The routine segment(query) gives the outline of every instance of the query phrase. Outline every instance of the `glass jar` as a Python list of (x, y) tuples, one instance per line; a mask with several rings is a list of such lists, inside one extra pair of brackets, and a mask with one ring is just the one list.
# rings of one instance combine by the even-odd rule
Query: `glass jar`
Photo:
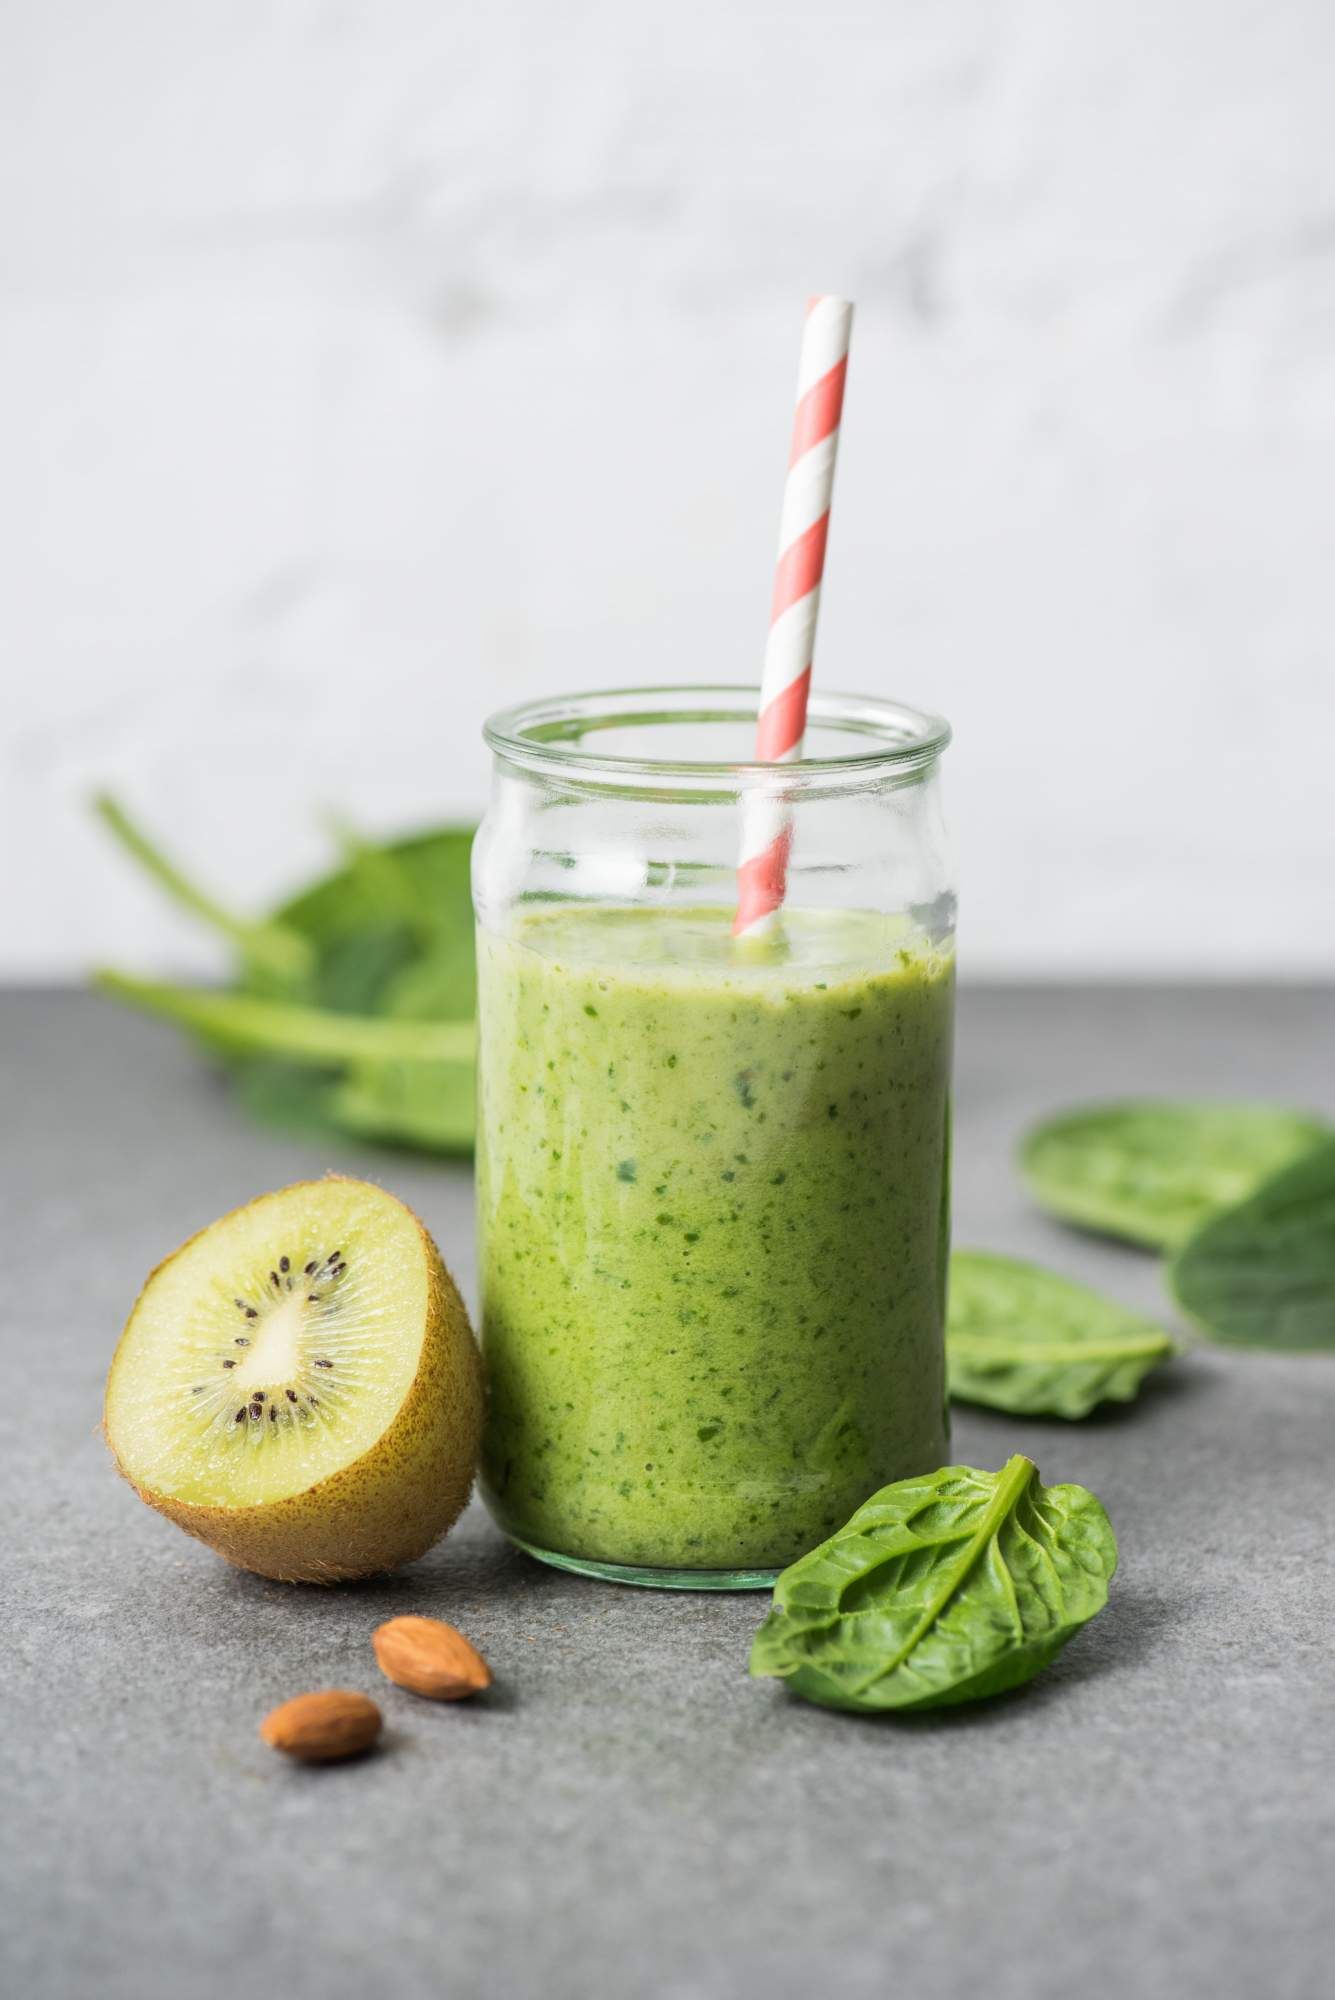
[[(779, 767), (747, 762), (757, 723), (754, 690), (682, 687), (584, 695), (532, 703), (489, 721), (494, 790), (472, 859), (479, 965), (479, 1234), (482, 1337), (490, 1384), (482, 1492), (501, 1529), (529, 1553), (568, 1569), (633, 1582), (695, 1588), (768, 1587), (779, 1569), (829, 1535), (879, 1486), (939, 1466), (947, 1452), (944, 1352), (955, 905), (937, 767), (950, 735), (944, 721), (886, 701), (812, 695), (804, 757)], [(789, 818), (793, 838), (781, 919), (761, 939), (732, 937), (741, 810), (757, 801)]]

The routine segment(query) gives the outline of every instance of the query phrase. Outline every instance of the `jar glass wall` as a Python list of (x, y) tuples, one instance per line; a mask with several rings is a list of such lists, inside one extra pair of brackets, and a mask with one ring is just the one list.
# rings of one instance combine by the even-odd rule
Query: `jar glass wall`
[[(482, 1489), (496, 1520), (519, 1545), (559, 1565), (631, 1581), (698, 1587), (758, 1586), (834, 1530), (879, 1485), (940, 1465), (947, 1450), (943, 1330), (948, 1211), (954, 892), (937, 782), (946, 725), (895, 703), (813, 695), (803, 760), (777, 768), (747, 762), (756, 724), (754, 691), (691, 688), (590, 695), (532, 704), (489, 723), (495, 781), (473, 860), (479, 960), (479, 1240), (483, 1343), (491, 1382)], [(761, 939), (732, 937), (741, 808), (758, 794), (780, 802), (793, 830), (782, 918)]]

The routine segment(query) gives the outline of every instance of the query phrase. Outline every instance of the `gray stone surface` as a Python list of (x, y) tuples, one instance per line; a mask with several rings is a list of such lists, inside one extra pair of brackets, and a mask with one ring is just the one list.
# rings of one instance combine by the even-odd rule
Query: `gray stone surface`
[[(690, 2000), (958, 1995), (1306, 2000), (1331, 1989), (1335, 1677), (1331, 1672), (1334, 1361), (1198, 1352), (1174, 1365), (1133, 1410), (1068, 1428), (960, 1412), (957, 1455), (991, 1467), (1017, 1446), (1036, 1456), (1046, 1477), (1086, 1481), (1109, 1505), (1124, 1555), (1110, 1607), (1031, 1691), (973, 1711), (887, 1724), (824, 1714), (744, 1677), (747, 1644), (765, 1600), (640, 1593), (553, 1574), (510, 1552), (477, 1510), (435, 1554), (395, 1580), (323, 1594), (236, 1574), (152, 1516), (114, 1476), (95, 1431), (104, 1367), (138, 1282), (166, 1248), (257, 1189), (335, 1165), (380, 1176), (422, 1209), (467, 1285), (472, 1275), (468, 1174), (403, 1158), (301, 1143), (255, 1130), (169, 1034), (77, 995), (1, 1000), (5, 1387), (0, 1419), (5, 1725), (1, 1734), (4, 1987), (25, 2000), (218, 2000), (239, 1988), (306, 2000), (388, 1994)], [(1036, 1112), (1091, 1092), (1182, 1088), (1274, 1094), (1335, 1106), (1332, 995), (1310, 991), (966, 991), (960, 1041), (957, 1240), (1033, 1253), (1151, 1309), (1162, 1303), (1154, 1261), (1066, 1233), (1028, 1210), (1007, 1162), (1017, 1129)], [(493, 1660), (498, 1688), (484, 1703), (436, 1708), (380, 1684), (366, 1642), (378, 1619), (411, 1608), (457, 1620)], [(385, 1708), (389, 1740), (374, 1760), (321, 1772), (290, 1768), (256, 1740), (258, 1716), (286, 1694), (329, 1682), (372, 1688)]]

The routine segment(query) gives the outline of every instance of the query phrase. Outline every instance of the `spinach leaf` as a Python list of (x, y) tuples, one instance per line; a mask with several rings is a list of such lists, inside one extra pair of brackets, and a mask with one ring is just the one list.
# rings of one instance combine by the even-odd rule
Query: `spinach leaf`
[(385, 1143), (454, 1155), (468, 1155), (473, 1149), (475, 1110), (475, 1075), (472, 1063), (378, 1063), (354, 1066), (334, 1088), (329, 1109), (341, 1129)]
[(425, 1020), (472, 1020), (475, 1001), (475, 971), (471, 935), (467, 955), (435, 944), (427, 954), (402, 967), (385, 985), (381, 998), (381, 1011), (395, 1018)]
[(783, 1572), (775, 1586), (774, 1608), (754, 1638), (750, 1673), (783, 1678), (794, 1693), (821, 1706), (872, 1713), (929, 1709), (996, 1695), (1030, 1680), (1105, 1603), (1118, 1549), (1100, 1501), (1080, 1485), (1042, 1486), (1032, 1461), (1016, 1455), (997, 1474), (956, 1465), (888, 1486), (865, 1503), (839, 1533)]
[(1184, 1312), (1219, 1342), (1284, 1350), (1335, 1350), (1335, 1136), (1265, 1182), (1250, 1198), (1211, 1218), (1185, 1242), (1169, 1266), (1169, 1285)]
[(385, 918), (407, 928), (422, 947), (429, 946), (436, 935), (443, 917), (431, 898), (425, 894), (415, 870), (404, 862), (394, 848), (370, 843), (345, 820), (335, 820), (333, 830), (346, 860), (346, 878), (357, 881), (368, 903)]
[(473, 921), (469, 878), (472, 829), (445, 826), (373, 849), (358, 848), (345, 865), (280, 906), (272, 920), (308, 939), (322, 955), (338, 941), (352, 939), (380, 926), (403, 927), (470, 962), (473, 949)]
[(1131, 1401), (1148, 1371), (1171, 1356), (1175, 1345), (1168, 1332), (1083, 1286), (1024, 1261), (989, 1253), (958, 1251), (951, 1257), (946, 1344), (950, 1394), (955, 1398), (1019, 1414), (1081, 1419), (1103, 1401)]
[(339, 1073), (277, 1058), (253, 1058), (226, 1061), (226, 1074), (240, 1103), (258, 1122), (288, 1133), (315, 1138), (328, 1137), (338, 1131), (330, 1103), (331, 1094), (337, 1089)]
[(1268, 1176), (1325, 1138), (1331, 1127), (1311, 1115), (1264, 1104), (1161, 1099), (1109, 1101), (1073, 1110), (1035, 1126), (1023, 1140), (1019, 1162), (1027, 1186), (1041, 1208), (1081, 1226), (1154, 1248), (1175, 1248), (1211, 1213), (1242, 1199)]
[(344, 864), (261, 920), (235, 917), (185, 877), (112, 800), (102, 800), (97, 809), (123, 845), (175, 899), (227, 938), (237, 950), (236, 984), (228, 991), (179, 987), (114, 972), (99, 974), (94, 982), (115, 997), (175, 1022), (196, 1036), (229, 1071), (247, 1108), (264, 1120), (309, 1132), (343, 1132), (434, 1151), (468, 1152), (473, 1139), (474, 938), (469, 876), (472, 830), (450, 826), (378, 847), (340, 830)]
[(383, 995), (392, 988), (395, 981), (415, 963), (417, 947), (411, 932), (400, 922), (373, 922), (354, 932), (332, 936), (323, 943), (317, 958), (308, 997), (317, 1006), (341, 1013), (370, 1014), (378, 1012)]

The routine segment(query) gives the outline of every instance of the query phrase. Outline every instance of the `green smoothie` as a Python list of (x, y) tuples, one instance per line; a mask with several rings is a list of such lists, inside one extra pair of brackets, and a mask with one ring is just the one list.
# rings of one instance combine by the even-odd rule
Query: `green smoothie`
[(523, 916), (507, 937), (480, 931), (480, 1266), (490, 1406), (483, 1470), (485, 1497), (502, 1526), (522, 1542), (562, 1555), (632, 1567), (715, 1571), (779, 1567), (825, 1538), (878, 1486), (943, 1463), (947, 1442), (943, 1357), (953, 965), (897, 918), (786, 911), (782, 942), (763, 952), (733, 944), (725, 910), (564, 909)]

